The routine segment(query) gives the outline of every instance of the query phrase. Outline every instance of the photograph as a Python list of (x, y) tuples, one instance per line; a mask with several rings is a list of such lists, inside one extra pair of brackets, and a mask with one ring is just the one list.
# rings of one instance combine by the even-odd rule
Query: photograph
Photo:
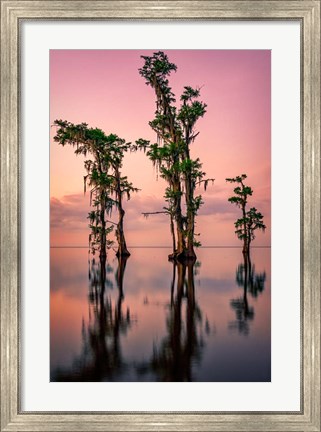
[(145, 382), (267, 382), (271, 381), (271, 63), (271, 51), (263, 50), (50, 50), (50, 382), (98, 382), (102, 381)]

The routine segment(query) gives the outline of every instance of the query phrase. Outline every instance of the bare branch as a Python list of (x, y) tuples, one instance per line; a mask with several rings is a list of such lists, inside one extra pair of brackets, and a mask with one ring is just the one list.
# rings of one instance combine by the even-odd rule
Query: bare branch
[(194, 134), (190, 137), (190, 141), (193, 142), (199, 134), (201, 132), (198, 132)]
[(203, 179), (199, 181), (196, 184), (195, 182), (195, 187), (200, 185), (202, 182), (204, 185), (204, 191), (206, 191), (208, 186), (208, 183), (211, 182), (212, 182), (212, 186), (214, 183), (215, 179), (213, 178), (209, 178), (207, 179)]
[(143, 215), (147, 215), (158, 214), (169, 214), (169, 212), (165, 211), (160, 211), (156, 212), (142, 212)]
[(209, 179), (204, 179), (197, 182), (194, 184), (198, 185), (205, 182), (212, 182), (212, 183), (216, 180), (213, 178), (207, 178)]
[(105, 221), (108, 223), (110, 223), (116, 226), (118, 225), (118, 224), (112, 221), (108, 220)]
[(167, 211), (158, 211), (156, 212), (142, 212), (142, 215), (146, 218), (148, 218), (148, 216), (158, 214), (165, 214), (169, 215), (171, 214)]

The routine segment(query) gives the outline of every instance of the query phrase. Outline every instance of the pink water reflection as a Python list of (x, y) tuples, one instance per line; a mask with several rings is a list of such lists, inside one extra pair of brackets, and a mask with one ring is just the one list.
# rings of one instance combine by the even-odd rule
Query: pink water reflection
[[(104, 292), (100, 292), (100, 279), (95, 280), (92, 269), (89, 281), (89, 269), (93, 268), (86, 249), (51, 249), (51, 380), (75, 381), (179, 381), (183, 380), (204, 381), (270, 381), (270, 342), (271, 320), (270, 293), (270, 248), (252, 249), (252, 286), (247, 287), (246, 305), (244, 302), (244, 290), (239, 276), (239, 286), (236, 280), (237, 270), (243, 262), (240, 248), (198, 249), (198, 261), (192, 270), (194, 276), (191, 281), (186, 268), (183, 284), (179, 284), (180, 270), (176, 268), (174, 289), (172, 295), (173, 264), (167, 261), (168, 248), (135, 248), (127, 262), (120, 291), (117, 273), (118, 262), (112, 251), (108, 259)], [(99, 268), (97, 261), (95, 268)]]

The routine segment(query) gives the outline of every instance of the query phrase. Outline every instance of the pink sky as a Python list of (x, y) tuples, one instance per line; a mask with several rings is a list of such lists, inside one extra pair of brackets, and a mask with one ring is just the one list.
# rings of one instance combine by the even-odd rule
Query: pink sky
[[(196, 232), (201, 234), (199, 238), (204, 246), (241, 245), (235, 235), (233, 222), (240, 214), (240, 210), (226, 201), (232, 195), (233, 185), (225, 183), (225, 178), (247, 173), (247, 183), (255, 190), (248, 205), (254, 206), (264, 214), (267, 227), (265, 234), (259, 233), (253, 245), (262, 246), (270, 244), (271, 122), (271, 61), (270, 50), (165, 50), (171, 62), (175, 63), (178, 69), (170, 78), (170, 84), (178, 100), (184, 86), (201, 87), (201, 100), (207, 104), (207, 111), (204, 117), (198, 121), (196, 128), (200, 133), (192, 147), (192, 157), (199, 157), (208, 176), (216, 178), (215, 185), (202, 192), (204, 203), (197, 218)], [(91, 127), (99, 127), (107, 133), (115, 133), (128, 141), (134, 141), (141, 137), (155, 142), (157, 138), (147, 123), (153, 119), (155, 108), (155, 97), (152, 89), (146, 85), (138, 70), (143, 64), (142, 55), (152, 55), (153, 51), (141, 50), (50, 50), (50, 121), (61, 119), (76, 123), (86, 122)], [(52, 141), (54, 131), (51, 127), (50, 158), (51, 208), (51, 246), (70, 245), (87, 246), (89, 231), (86, 218), (89, 209), (89, 196), (83, 195), (84, 158), (75, 156), (72, 147), (63, 147)], [(165, 185), (162, 179), (158, 179), (155, 171), (147, 156), (142, 153), (126, 155), (122, 172), (141, 190), (126, 205), (126, 218), (125, 225), (128, 245), (136, 246), (153, 245), (170, 246), (171, 241), (167, 217), (162, 215), (145, 219), (140, 212), (161, 210), (164, 204), (163, 196)]]

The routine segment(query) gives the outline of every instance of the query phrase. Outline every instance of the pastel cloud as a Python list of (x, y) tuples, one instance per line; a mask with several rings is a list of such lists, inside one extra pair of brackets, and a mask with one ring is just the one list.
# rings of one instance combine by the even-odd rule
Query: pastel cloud
[[(145, 218), (142, 213), (162, 211), (165, 204), (163, 198), (144, 194), (140, 192), (124, 204), (126, 213), (125, 218), (126, 235), (128, 244), (132, 246), (148, 246), (152, 245), (167, 246), (171, 244), (168, 215), (162, 214), (155, 214)], [(88, 236), (89, 232), (87, 216), (90, 209), (89, 204), (89, 196), (80, 193), (64, 196), (60, 199), (52, 197), (50, 202), (51, 214), (51, 245), (56, 246), (60, 245), (67, 246), (73, 245), (78, 246), (86, 246), (88, 242)], [(219, 245), (239, 245), (238, 241), (235, 237), (233, 221), (239, 216), (239, 208), (229, 203), (222, 193), (217, 196), (203, 193), (204, 203), (197, 218), (197, 227), (196, 231), (201, 233), (201, 241), (204, 246)], [(269, 227), (269, 201), (260, 200), (261, 210), (267, 215), (266, 219)], [(269, 237), (259, 235), (261, 245), (268, 245)], [(117, 212), (110, 217), (112, 221), (117, 222)], [(111, 238), (114, 238), (112, 233)]]
[(70, 195), (65, 195), (60, 199), (52, 197), (50, 201), (50, 220), (51, 228), (59, 228), (63, 226), (67, 230), (83, 230), (88, 224), (87, 217), (89, 209), (88, 204), (88, 196), (86, 197), (82, 194), (74, 194)]

